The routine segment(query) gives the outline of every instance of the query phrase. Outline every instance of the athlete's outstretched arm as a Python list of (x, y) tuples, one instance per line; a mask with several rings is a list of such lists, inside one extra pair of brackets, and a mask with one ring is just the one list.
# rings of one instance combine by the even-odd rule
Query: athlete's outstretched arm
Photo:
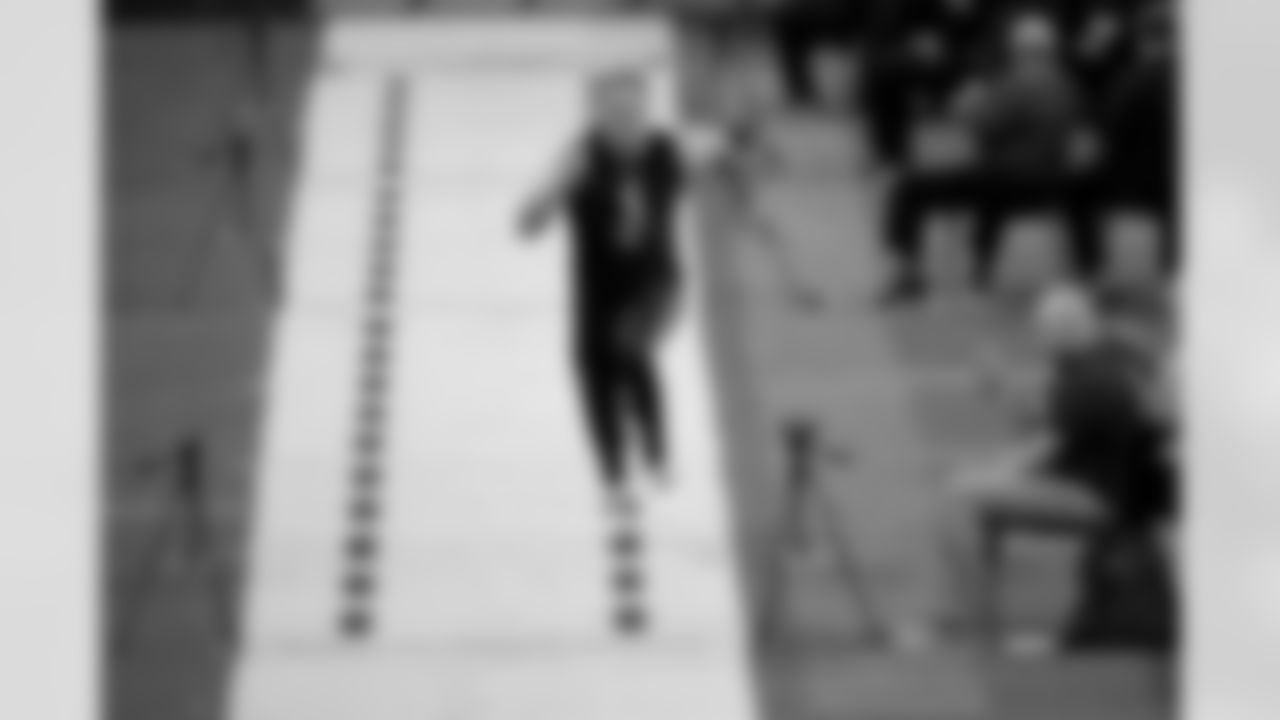
[(519, 216), (518, 223), (521, 235), (529, 239), (542, 233), (545, 229), (565, 207), (569, 193), (580, 175), (581, 167), (580, 154), (575, 149), (566, 153), (547, 180), (533, 192), (522, 207)]

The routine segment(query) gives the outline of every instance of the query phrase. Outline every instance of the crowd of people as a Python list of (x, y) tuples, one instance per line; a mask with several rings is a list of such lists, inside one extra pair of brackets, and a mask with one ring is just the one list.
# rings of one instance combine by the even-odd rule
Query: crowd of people
[(929, 291), (922, 263), (922, 239), (929, 221), (940, 215), (966, 215), (977, 284), (990, 287), (1008, 220), (1021, 215), (1060, 217), (1073, 274), (1091, 285), (1103, 280), (1112, 220), (1120, 214), (1141, 217), (1158, 229), (1161, 269), (1172, 275), (1178, 264), (1176, 29), (1170, 0), (865, 0), (840, 3), (832, 0), (795, 0), (783, 4), (772, 24), (782, 78), (794, 104), (813, 105), (819, 96), (812, 59), (816, 50), (836, 44), (856, 53), (859, 69), (853, 109), (874, 158), (892, 176), (882, 234), (892, 269), (885, 298), (893, 304), (914, 301)]
[[(1064, 273), (1023, 304), (1024, 327), (1037, 353), (983, 370), (992, 387), (1018, 386), (1018, 392), (995, 393), (1027, 424), (995, 457), (958, 471), (949, 486), (948, 544), (961, 552), (966, 586), (956, 587), (956, 596), (969, 598), (992, 582), (984, 573), (986, 521), (1011, 515), (1092, 528), (1089, 572), (1149, 548), (1169, 570), (1177, 506), (1177, 402), (1171, 379), (1176, 355), (1176, 319), (1170, 290), (1180, 267), (1177, 35), (1171, 0), (797, 0), (783, 4), (770, 25), (782, 80), (792, 105), (813, 109), (823, 96), (815, 79), (814, 51), (826, 48), (850, 50), (856, 59), (857, 84), (847, 111), (887, 186), (881, 232), (887, 271), (883, 299), (889, 309), (909, 308), (931, 295), (924, 242), (935, 219), (968, 219), (950, 239), (967, 244), (977, 292), (1001, 299), (1000, 258), (1025, 238), (1010, 232), (1012, 221), (1029, 218), (1050, 229), (1064, 250)], [(1151, 273), (1124, 272), (1124, 230), (1136, 223), (1149, 229)], [(1069, 629), (1074, 643), (1106, 643), (1097, 623), (1081, 619), (1098, 608), (1085, 608)]]

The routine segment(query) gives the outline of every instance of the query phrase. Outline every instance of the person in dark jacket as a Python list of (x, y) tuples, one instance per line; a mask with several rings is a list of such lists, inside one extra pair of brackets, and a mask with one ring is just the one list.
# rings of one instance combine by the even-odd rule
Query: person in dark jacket
[(775, 7), (771, 14), (770, 27), (783, 86), (789, 101), (799, 108), (810, 108), (821, 101), (816, 71), (817, 52), (829, 48), (837, 48), (845, 52), (849, 52), (858, 41), (864, 26), (868, 0), (786, 0)]
[(933, 114), (943, 109), (967, 76), (983, 67), (988, 61), (989, 40), (1002, 0), (879, 0), (864, 46), (860, 91), (860, 105), (865, 117), (869, 144), (880, 162), (894, 167), (905, 159), (912, 128), (923, 115)]
[(913, 300), (924, 291), (919, 249), (924, 223), (930, 213), (939, 209), (960, 209), (974, 212), (973, 253), (978, 285), (985, 286), (991, 281), (999, 251), (999, 234), (1008, 215), (1016, 210), (1049, 210), (1063, 214), (1074, 236), (1084, 236), (1087, 225), (1083, 169), (1090, 160), (1086, 113), (1076, 87), (1061, 62), (1055, 25), (1044, 15), (1028, 14), (1015, 16), (1008, 25), (1008, 58), (997, 72), (977, 82), (954, 111), (954, 127), (970, 151), (968, 160), (944, 169), (930, 168), (906, 169), (890, 190), (885, 232), (893, 272), (885, 299), (893, 302)]
[(1098, 174), (1103, 212), (1116, 209), (1137, 210), (1151, 215), (1161, 224), (1164, 260), (1168, 270), (1176, 270), (1178, 262), (1179, 215), (1178, 211), (1179, 157), (1179, 110), (1177, 69), (1173, 46), (1174, 34), (1169, 8), (1162, 2), (1149, 7), (1141, 19), (1137, 59), (1112, 90), (1102, 116), (1105, 150)]

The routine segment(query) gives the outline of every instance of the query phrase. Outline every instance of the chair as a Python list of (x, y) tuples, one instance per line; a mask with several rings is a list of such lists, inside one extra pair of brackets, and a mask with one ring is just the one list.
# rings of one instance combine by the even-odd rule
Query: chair
[(1074, 508), (1072, 512), (1025, 512), (1004, 508), (988, 510), (979, 520), (980, 544), (980, 558), (983, 568), (979, 581), (978, 608), (980, 641), (984, 647), (993, 651), (999, 648), (1006, 624), (1002, 599), (1006, 576), (1006, 550), (1013, 537), (1019, 535), (1053, 536), (1080, 539), (1088, 544), (1091, 538), (1100, 535), (1108, 522), (1100, 503), (1094, 510), (1082, 512)]
[(1127, 522), (1110, 514), (1099, 503), (1095, 511), (1081, 513), (1078, 507), (1062, 514), (995, 510), (981, 519), (983, 577), (988, 583), (978, 598), (983, 646), (997, 650), (1006, 626), (1001, 599), (1005, 579), (1005, 550), (1010, 540), (1019, 533), (1079, 538), (1085, 545), (1076, 571), (1081, 590), (1061, 638), (1068, 649), (1083, 650), (1117, 646), (1140, 647), (1157, 652), (1162, 658), (1169, 657), (1175, 643), (1176, 551), (1164, 526)]

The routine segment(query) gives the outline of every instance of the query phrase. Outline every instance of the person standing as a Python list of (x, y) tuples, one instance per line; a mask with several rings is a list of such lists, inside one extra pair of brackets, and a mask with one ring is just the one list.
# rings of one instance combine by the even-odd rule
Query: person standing
[[(989, 364), (983, 385), (1022, 429), (1006, 447), (958, 473), (946, 484), (944, 519), (948, 548), (957, 564), (954, 578), (961, 612), (951, 617), (978, 619), (988, 614), (997, 591), (982, 529), (991, 517), (1023, 517), (1049, 522), (1120, 528), (1139, 535), (1160, 527), (1177, 514), (1177, 470), (1168, 448), (1170, 440), (1165, 350), (1138, 343), (1103, 310), (1095, 296), (1081, 286), (1067, 285), (1047, 290), (1033, 309), (1031, 327), (1034, 351), (1027, 359)], [(1018, 647), (1039, 652), (1055, 650), (1055, 639), (1045, 637), (998, 638), (1017, 641)]]

